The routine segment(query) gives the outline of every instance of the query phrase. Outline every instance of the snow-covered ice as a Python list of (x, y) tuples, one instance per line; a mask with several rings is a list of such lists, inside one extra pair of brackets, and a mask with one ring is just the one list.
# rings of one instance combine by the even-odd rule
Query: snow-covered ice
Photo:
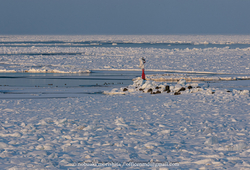
[[(250, 35), (241, 36), (5, 36), (0, 39), (0, 53), (1, 57), (0, 66), (0, 72), (43, 72), (76, 73), (87, 72), (98, 69), (113, 70), (138, 70), (138, 59), (142, 57), (147, 59), (146, 69), (153, 70), (200, 72), (233, 73), (250, 73), (249, 57), (250, 53)], [(113, 46), (103, 47), (101, 43), (114, 43), (133, 44), (135, 47), (119, 47)], [(147, 48), (137, 47), (138, 44), (155, 44), (155, 46), (150, 46)], [(163, 43), (163, 48), (154, 48), (161, 43)], [(93, 46), (91, 42), (99, 41), (98, 45)], [(229, 48), (227, 45), (233, 44), (236, 48)], [(168, 44), (176, 47), (168, 49)], [(187, 44), (189, 48), (181, 48)], [(197, 44), (203, 44), (202, 48)], [(207, 47), (204, 44), (212, 44)], [(218, 46), (223, 43), (225, 46)]]
[[(138, 94), (130, 93), (126, 95), (91, 95), (79, 98), (53, 99), (31, 99), (1, 100), (1, 129), (0, 136), (1, 158), (0, 162), (2, 168), (15, 168), (19, 169), (34, 168), (57, 168), (88, 168), (75, 166), (75, 163), (84, 162), (149, 162), (178, 162), (181, 168), (229, 168), (248, 167), (250, 154), (249, 141), (249, 109), (250, 101), (248, 93), (217, 91), (213, 94), (204, 90), (194, 93), (183, 93), (179, 96), (168, 93), (156, 94), (142, 93)], [(134, 167), (122, 167), (125, 169)]]
[[(250, 138), (249, 109), (250, 105), (249, 86), (242, 82), (249, 82), (249, 48), (213, 48), (173, 49), (126, 47), (116, 47), (121, 42), (147, 43), (174, 42), (199, 44), (250, 44), (250, 36), (87, 36), (6, 36), (1, 38), (0, 42), (9, 42), (10, 46), (0, 46), (1, 61), (0, 66), (2, 71), (22, 72), (35, 70), (39, 72), (53, 71), (74, 73), (89, 70), (116, 69), (123, 70), (138, 70), (138, 57), (145, 57), (147, 62), (144, 68), (154, 70), (176, 70), (176, 73), (159, 73), (146, 76), (146, 81), (136, 77), (131, 85), (126, 86), (98, 88), (104, 93), (92, 93), (96, 88), (78, 88), (16, 87), (0, 86), (0, 169), (7, 169), (139, 169), (169, 169), (173, 168), (186, 169), (248, 169), (250, 165), (250, 147), (249, 142)], [(113, 43), (113, 47), (63, 47), (27, 46), (27, 43), (34, 41), (49, 41), (54, 42), (55, 40), (68, 42), (91, 41), (105, 41)], [(89, 94), (78, 96), (64, 95), (65, 99), (51, 94), (55, 92), (67, 92), (69, 91), (76, 93), (89, 92)], [(24, 47), (11, 45), (11, 41), (17, 43), (27, 41)], [(210, 84), (223, 81), (226, 86), (216, 87)], [(232, 82), (236, 82), (242, 85), (240, 89), (234, 87)], [(31, 53), (45, 54), (54, 53), (53, 55), (31, 55)], [(202, 72), (205, 74), (188, 74), (188, 72)], [(8, 93), (19, 90), (22, 94)], [(44, 91), (49, 92), (43, 99)], [(155, 167), (161, 163), (165, 165)], [(184, 72), (177, 74), (178, 70)]]
[[(4, 47), (0, 47), (1, 60), (0, 67), (0, 72), (70, 72), (68, 73), (83, 72), (96, 69), (104, 69), (115, 70), (119, 69), (128, 70), (138, 70), (138, 58), (145, 57), (147, 60), (146, 69), (151, 70), (181, 71), (206, 72), (231, 73), (250, 73), (249, 57), (250, 53), (250, 48), (236, 49), (221, 48), (191, 49), (165, 49), (145, 48), (141, 48), (107, 47), (109, 48), (97, 47), (92, 48), (86, 47), (72, 47), (68, 48), (62, 47), (37, 47), (33, 48), (19, 47), (10, 47), (6, 49)], [(80, 53), (80, 55), (67, 56), (58, 54), (58, 52), (66, 52), (71, 51)], [(53, 52), (59, 55), (39, 55), (41, 53), (47, 53), (49, 52)], [(38, 53), (38, 55), (28, 56), (33, 53)]]

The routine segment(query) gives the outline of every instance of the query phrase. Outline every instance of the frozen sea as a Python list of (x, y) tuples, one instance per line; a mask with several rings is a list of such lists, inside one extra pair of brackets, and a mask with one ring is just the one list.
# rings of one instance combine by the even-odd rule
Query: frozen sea
[[(250, 104), (249, 92), (250, 88), (250, 35), (130, 35), (108, 36), (104, 35), (82, 36), (34, 36), (1, 35), (0, 40), (0, 164), (1, 169), (162, 169), (246, 169), (250, 168), (249, 122), (250, 114), (249, 110)], [(140, 80), (141, 71), (138, 67), (140, 57), (146, 58), (146, 81)]]

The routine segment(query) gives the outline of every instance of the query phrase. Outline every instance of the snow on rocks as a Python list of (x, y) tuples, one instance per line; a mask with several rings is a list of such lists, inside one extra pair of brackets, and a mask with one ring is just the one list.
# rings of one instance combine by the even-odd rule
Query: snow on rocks
[(121, 88), (120, 90), (116, 88), (109, 92), (108, 91), (104, 91), (104, 94), (114, 95), (115, 94), (127, 94), (131, 93), (133, 94), (142, 93), (159, 94), (164, 93), (168, 93), (176, 95), (179, 95), (183, 93), (192, 93), (200, 91), (202, 91), (201, 87), (196, 83), (187, 84), (185, 80), (180, 80), (176, 85), (158, 82), (155, 81), (143, 80), (140, 78), (138, 78), (134, 80), (133, 85), (127, 86), (129, 87)]
[(157, 94), (163, 94), (178, 95), (191, 93), (195, 93), (199, 92), (206, 95), (212, 95), (216, 93), (218, 95), (223, 95), (227, 93), (231, 93), (233, 95), (245, 95), (249, 96), (249, 90), (239, 90), (233, 89), (233, 91), (217, 89), (215, 88), (208, 88), (203, 84), (205, 83), (200, 84), (196, 83), (187, 83), (185, 79), (182, 79), (178, 80), (177, 84), (169, 84), (165, 82), (154, 81), (148, 80), (143, 80), (139, 77), (135, 79), (134, 78), (133, 84), (123, 88), (117, 89), (119, 88), (115, 88), (110, 91), (104, 91), (103, 94), (111, 95), (115, 95), (136, 94), (144, 93)]
[(166, 81), (167, 82), (179, 82), (180, 80), (188, 82), (194, 82), (211, 81), (225, 81), (242, 80), (250, 80), (250, 76), (229, 76), (225, 75), (221, 76), (206, 76), (202, 75), (200, 76), (196, 75), (180, 74), (172, 74), (166, 73), (168, 74), (162, 74), (148, 75), (146, 76), (146, 80), (157, 81), (162, 82)]

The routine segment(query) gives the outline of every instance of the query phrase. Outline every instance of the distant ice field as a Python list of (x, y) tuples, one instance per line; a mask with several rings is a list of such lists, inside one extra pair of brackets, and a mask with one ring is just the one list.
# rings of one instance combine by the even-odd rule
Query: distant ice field
[[(35, 47), (33, 46), (40, 47), (92, 47), (125, 47), (152, 48), (173, 49), (177, 48), (181, 49), (190, 48), (211, 48), (215, 47), (220, 48), (229, 47), (230, 49), (241, 48), (248, 48), (250, 44), (238, 43), (229, 43), (215, 44), (207, 42), (208, 43), (182, 42), (134, 42), (112, 41), (80, 41), (76, 42), (60, 41), (14, 41), (6, 42), (2, 41), (4, 42), (0, 42), (0, 45), (6, 47)], [(82, 54), (80, 53), (41, 53), (41, 55), (59, 55), (57, 54), (66, 55), (73, 55)], [(40, 54), (33, 53), (33, 55), (38, 55)]]
[(185, 36), (172, 35), (156, 36), (103, 36), (98, 36), (0, 36), (0, 72), (18, 72), (41, 73), (80, 73), (91, 72), (91, 70), (116, 70), (139, 71), (138, 66), (138, 59), (142, 57), (146, 58), (146, 69), (152, 71), (166, 71), (197, 72), (210, 72), (228, 74), (241, 73), (246, 74), (250, 74), (249, 54), (250, 56), (250, 36), (246, 35), (230, 36), (217, 35), (197, 36), (193, 35)]

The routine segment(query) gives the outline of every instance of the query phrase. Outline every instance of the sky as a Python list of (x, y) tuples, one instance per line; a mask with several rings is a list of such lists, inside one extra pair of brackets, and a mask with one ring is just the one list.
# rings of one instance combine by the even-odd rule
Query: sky
[(116, 35), (143, 35), (148, 34), (152, 35), (169, 34), (250, 34), (250, 0), (0, 0), (0, 34), (4, 34), (53, 35), (91, 35), (95, 34)]

